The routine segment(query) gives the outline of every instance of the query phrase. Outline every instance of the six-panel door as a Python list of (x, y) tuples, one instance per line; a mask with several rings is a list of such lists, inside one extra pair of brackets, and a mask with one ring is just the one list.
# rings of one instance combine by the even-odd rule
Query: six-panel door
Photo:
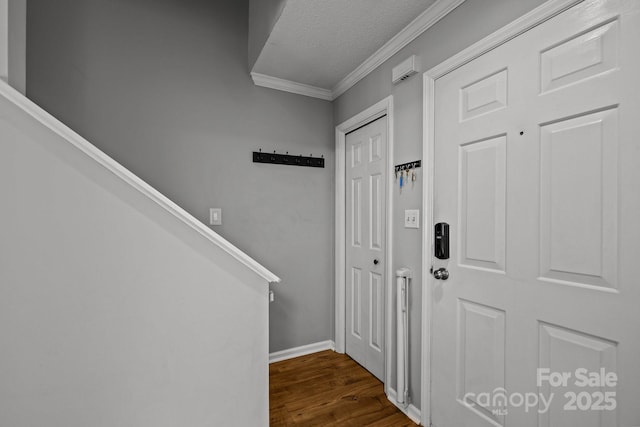
[(346, 135), (346, 207), (346, 242), (346, 284), (346, 353), (384, 382), (384, 320), (385, 276), (386, 262), (385, 258), (386, 196), (385, 183), (387, 118), (383, 117)]
[(433, 294), (432, 389), (432, 421), (435, 426), (595, 427), (640, 426), (640, 283), (640, 126), (639, 44), (640, 40), (640, 1), (592, 0), (577, 5), (436, 81), (434, 222), (450, 222), (451, 259), (443, 263), (451, 273), (448, 281), (435, 281)]

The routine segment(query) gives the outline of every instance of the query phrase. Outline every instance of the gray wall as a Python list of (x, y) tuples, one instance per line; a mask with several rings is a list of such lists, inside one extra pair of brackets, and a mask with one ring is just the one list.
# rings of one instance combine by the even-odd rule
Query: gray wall
[[(223, 225), (213, 229), (282, 278), (282, 283), (274, 286), (277, 300), (270, 307), (270, 352), (330, 339), (333, 335), (333, 123), (331, 103), (254, 86), (247, 71), (248, 1), (192, 0), (28, 0), (27, 96), (201, 220), (208, 221), (208, 207), (223, 208)], [(326, 169), (252, 164), (251, 152), (258, 149), (326, 157)]]
[[(421, 71), (426, 71), (541, 4), (544, 0), (466, 0), (463, 4), (354, 86), (334, 102), (334, 122), (338, 124), (352, 117), (371, 105), (390, 95), (394, 95), (395, 125), (395, 164), (422, 159), (422, 100), (423, 93), (422, 72), (395, 86), (391, 84), (391, 71), (394, 66), (415, 53), (420, 58), (422, 65)], [(422, 178), (425, 169), (419, 169), (418, 182), (400, 190), (398, 185), (394, 190), (395, 203), (393, 209), (394, 262), (393, 269), (405, 266), (412, 268), (414, 277), (411, 293), (410, 321), (411, 329), (410, 368), (411, 372), (410, 391), (414, 405), (420, 406), (421, 294), (421, 262), (423, 255), (421, 249), (421, 233), (403, 227), (404, 209), (422, 208)], [(395, 381), (392, 386), (395, 390)]]
[(30, 115), (3, 95), (8, 92), (3, 86), (0, 101), (0, 188), (3, 202), (0, 225), (0, 424), (4, 427), (33, 426), (98, 427), (128, 426), (145, 427), (206, 426), (266, 426), (269, 419), (268, 384), (267, 283), (230, 255), (60, 136), (53, 120), (40, 122)]
[[(247, 2), (156, 0), (58, 0), (30, 0), (28, 12), (28, 95), (200, 219), (206, 220), (208, 207), (222, 207), (224, 224), (218, 231), (284, 279), (276, 288), (276, 302), (271, 305), (271, 352), (332, 338), (333, 204), (333, 127), (391, 94), (395, 97), (395, 163), (401, 163), (422, 158), (422, 79), (420, 74), (394, 87), (391, 83), (391, 68), (412, 54), (420, 56), (423, 72), (537, 6), (543, 0), (469, 0), (332, 103), (329, 103), (252, 86), (247, 69)], [(407, 265), (414, 270), (411, 312), (411, 394), (416, 407), (420, 402), (420, 362), (421, 258), (420, 231), (403, 229), (403, 210), (422, 206), (421, 168), (416, 184), (394, 191), (394, 269)], [(250, 164), (250, 151), (258, 149), (324, 154), (328, 165), (323, 171)]]
[(249, 27), (248, 36), (249, 40), (248, 51), (248, 59), (249, 69), (252, 69), (260, 54), (273, 28), (280, 16), (286, 4), (287, 0), (250, 0), (249, 11)]
[(8, 0), (8, 17), (9, 21), (8, 34), (8, 83), (20, 92), (24, 94), (26, 91), (26, 0)]

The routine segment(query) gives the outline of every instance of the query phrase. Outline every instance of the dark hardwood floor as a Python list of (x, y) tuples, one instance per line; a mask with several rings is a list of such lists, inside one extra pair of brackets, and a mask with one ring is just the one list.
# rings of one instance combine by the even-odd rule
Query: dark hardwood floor
[(347, 356), (330, 351), (322, 352), (270, 364), (270, 422), (272, 427), (281, 426), (351, 426), (400, 427), (417, 426), (385, 397), (382, 383), (371, 374)]

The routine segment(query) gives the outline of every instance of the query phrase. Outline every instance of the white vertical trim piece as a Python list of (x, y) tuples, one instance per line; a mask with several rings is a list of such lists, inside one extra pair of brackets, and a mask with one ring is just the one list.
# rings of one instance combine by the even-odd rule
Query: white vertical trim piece
[(422, 418), (420, 423), (425, 426), (430, 426), (431, 390), (431, 375), (430, 371), (431, 363), (431, 311), (432, 302), (431, 295), (432, 277), (431, 273), (433, 252), (432, 246), (433, 238), (433, 216), (434, 164), (434, 126), (435, 80), (425, 73), (423, 77), (423, 161), (426, 169), (423, 174), (423, 212), (422, 267), (422, 334), (421, 401)]
[[(422, 415), (420, 410), (412, 404), (408, 405), (408, 406), (400, 404), (397, 399), (397, 393), (395, 389), (389, 388), (387, 391), (387, 399), (397, 407), (401, 411), (406, 415), (413, 421), (418, 424), (422, 423), (421, 422)], [(421, 425), (426, 425), (425, 423)]]
[(394, 136), (394, 125), (393, 96), (389, 96), (342, 123), (336, 127), (335, 216), (335, 342), (336, 352), (345, 353), (346, 349), (346, 321), (345, 317), (346, 305), (345, 293), (346, 289), (346, 228), (345, 224), (346, 196), (345, 178), (346, 172), (346, 134), (382, 116), (387, 115), (387, 173), (386, 194), (387, 206), (385, 230), (386, 241), (385, 256), (386, 275), (385, 282), (385, 390), (389, 385), (392, 370), (390, 354), (392, 350), (390, 337), (392, 336), (391, 305), (394, 280), (392, 251), (393, 243), (392, 225), (393, 221), (393, 177), (389, 171), (393, 170)]
[(411, 42), (466, 0), (438, 0), (417, 17), (373, 54), (334, 86), (332, 92), (333, 100), (341, 95)]
[(390, 384), (392, 368), (390, 355), (392, 351), (391, 339), (392, 333), (392, 300), (391, 295), (394, 291), (395, 275), (393, 269), (393, 200), (394, 176), (391, 172), (394, 167), (394, 116), (393, 97), (389, 96), (386, 100), (386, 110), (388, 126), (387, 139), (387, 180), (386, 191), (387, 195), (386, 200), (387, 207), (386, 218), (386, 249), (385, 253), (386, 261), (386, 283), (387, 295), (385, 311), (385, 321), (386, 325), (385, 342), (385, 389)]
[(336, 141), (335, 154), (335, 225), (335, 272), (334, 283), (335, 289), (334, 294), (335, 304), (334, 308), (335, 324), (335, 331), (334, 335), (336, 348), (336, 352), (345, 354), (346, 348), (346, 276), (346, 168), (346, 155), (345, 151), (346, 141), (346, 132), (336, 127), (335, 136)]
[(319, 352), (329, 350), (335, 350), (335, 345), (334, 341), (328, 340), (324, 341), (275, 352), (269, 354), (269, 364), (273, 363)]
[(241, 264), (268, 282), (281, 282), (278, 277), (194, 217), (140, 178), (110, 157), (40, 107), (3, 81), (0, 81), (0, 95), (8, 100), (44, 126), (62, 138), (76, 149), (156, 204), (207, 240), (227, 253)]
[(475, 59), (585, 0), (549, 0), (540, 6), (434, 67), (423, 74), (423, 154), (425, 166), (430, 169), (423, 174), (423, 209), (425, 213), (423, 228), (423, 250), (422, 273), (423, 298), (422, 323), (423, 332), (422, 343), (422, 425), (431, 426), (431, 331), (432, 325), (431, 316), (432, 308), (431, 292), (434, 282), (430, 270), (433, 256), (432, 243), (434, 178), (435, 118), (435, 88), (436, 80)]
[(296, 82), (275, 77), (253, 72), (250, 72), (255, 85), (268, 88), (279, 90), (301, 95), (332, 101), (333, 99), (332, 93), (330, 90)]

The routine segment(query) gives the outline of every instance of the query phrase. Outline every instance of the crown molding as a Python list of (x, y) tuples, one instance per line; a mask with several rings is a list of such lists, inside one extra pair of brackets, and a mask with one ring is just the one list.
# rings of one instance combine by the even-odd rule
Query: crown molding
[(321, 99), (331, 101), (337, 98), (419, 36), (466, 0), (437, 0), (434, 4), (422, 13), (362, 63), (339, 82), (331, 90), (257, 73), (250, 72), (255, 85), (288, 92)]
[(372, 55), (339, 82), (336, 85), (331, 92), (333, 99), (337, 98), (378, 67), (436, 23), (466, 0), (438, 0), (380, 48)]
[(250, 72), (255, 85), (268, 88), (284, 91), (292, 93), (330, 101), (334, 100), (331, 90), (317, 87), (279, 78), (258, 73)]

